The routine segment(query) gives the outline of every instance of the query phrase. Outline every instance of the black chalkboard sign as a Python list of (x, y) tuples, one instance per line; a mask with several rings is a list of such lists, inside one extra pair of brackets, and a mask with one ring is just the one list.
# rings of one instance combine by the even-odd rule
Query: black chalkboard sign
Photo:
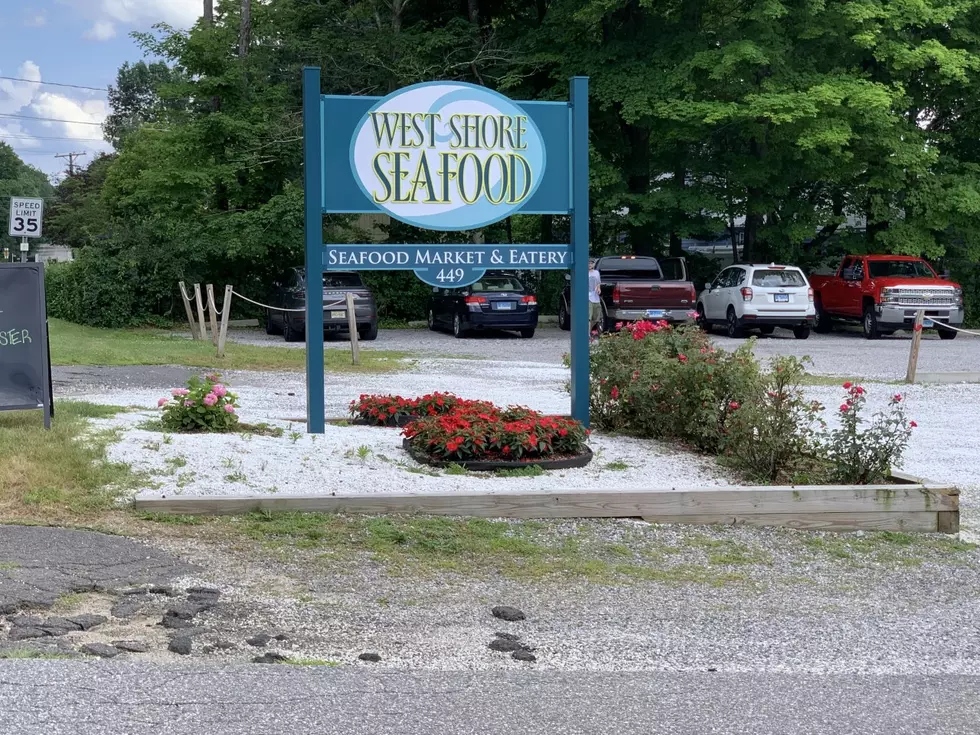
[(45, 426), (49, 427), (52, 413), (51, 374), (45, 299), (43, 263), (24, 263), (20, 264), (0, 264), (0, 410), (43, 409)]

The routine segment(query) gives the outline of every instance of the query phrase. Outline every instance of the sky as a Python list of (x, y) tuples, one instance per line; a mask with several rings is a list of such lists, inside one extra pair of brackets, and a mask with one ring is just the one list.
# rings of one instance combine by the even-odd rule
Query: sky
[[(0, 76), (28, 81), (0, 78), (0, 139), (13, 147), (21, 158), (57, 180), (67, 167), (67, 160), (55, 158), (56, 153), (85, 152), (75, 160), (82, 165), (110, 147), (102, 139), (101, 124), (108, 112), (106, 87), (115, 82), (117, 70), (125, 61), (136, 62), (143, 58), (143, 52), (129, 34), (135, 31), (149, 31), (155, 23), (165, 22), (182, 29), (191, 26), (202, 12), (203, 0), (34, 0), (27, 2), (0, 0)], [(97, 88), (84, 89), (36, 82)]]

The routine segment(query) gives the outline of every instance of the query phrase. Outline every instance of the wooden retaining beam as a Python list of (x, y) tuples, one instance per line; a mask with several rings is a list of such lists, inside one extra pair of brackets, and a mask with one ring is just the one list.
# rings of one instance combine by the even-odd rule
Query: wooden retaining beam
[(740, 524), (826, 530), (881, 530), (956, 533), (959, 529), (959, 493), (955, 488), (922, 481), (912, 482), (896, 476), (897, 484), (870, 486), (845, 485), (837, 486), (751, 487), (632, 490), (603, 490), (464, 492), (423, 494), (293, 495), (254, 497), (194, 496), (136, 499), (133, 504), (140, 511), (170, 514), (203, 515), (241, 514), (259, 510), (270, 512), (317, 512), (380, 515), (385, 514), (414, 514), (523, 519), (540, 518), (595, 518), (634, 517), (657, 523), (714, 524)]

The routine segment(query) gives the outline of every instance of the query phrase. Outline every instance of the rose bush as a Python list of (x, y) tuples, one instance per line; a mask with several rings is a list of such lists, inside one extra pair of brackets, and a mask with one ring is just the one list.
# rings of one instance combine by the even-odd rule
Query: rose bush
[(171, 391), (171, 397), (160, 398), (157, 406), (163, 410), (162, 423), (164, 429), (179, 432), (224, 432), (233, 431), (238, 423), (236, 408), (237, 396), (230, 392), (218, 374), (209, 374), (202, 379), (194, 375), (188, 382), (186, 388), (176, 388)]

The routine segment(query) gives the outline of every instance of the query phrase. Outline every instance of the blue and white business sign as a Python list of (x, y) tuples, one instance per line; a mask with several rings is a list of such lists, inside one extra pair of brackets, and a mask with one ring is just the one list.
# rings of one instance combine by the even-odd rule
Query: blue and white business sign
[(543, 179), (547, 162), (543, 137), (529, 114), (501, 94), (479, 86), (453, 82), (436, 82), (410, 86), (387, 96), (371, 107), (356, 130), (350, 145), (350, 164), (357, 183), (373, 204), (397, 220), (422, 228), (449, 231), (477, 229), (501, 220), (521, 209), (532, 197)]

